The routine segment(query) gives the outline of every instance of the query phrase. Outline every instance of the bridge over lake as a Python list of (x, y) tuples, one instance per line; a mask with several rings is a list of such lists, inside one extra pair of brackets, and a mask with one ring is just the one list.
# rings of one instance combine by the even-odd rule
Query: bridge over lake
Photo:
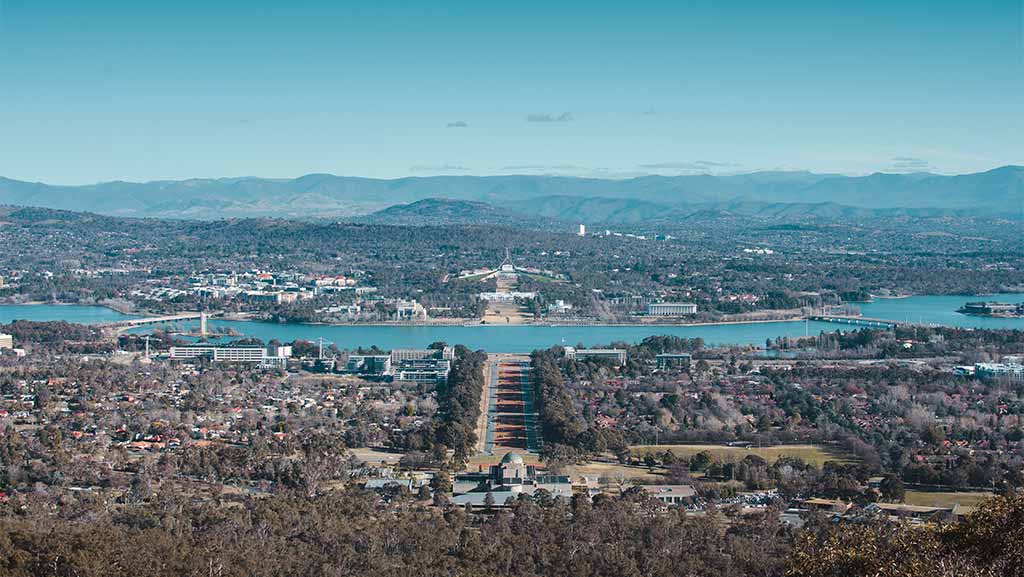
[(144, 326), (199, 320), (205, 325), (205, 319), (219, 315), (220, 312), (183, 312), (172, 315), (134, 318), (128, 318), (102, 323), (99, 326), (106, 328), (114, 329), (120, 332)]

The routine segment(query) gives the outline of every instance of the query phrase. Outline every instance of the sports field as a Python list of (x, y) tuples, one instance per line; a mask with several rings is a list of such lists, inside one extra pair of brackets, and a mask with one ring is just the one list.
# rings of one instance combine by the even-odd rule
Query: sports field
[(680, 445), (638, 445), (630, 447), (632, 454), (641, 456), (651, 451), (660, 454), (670, 449), (677, 457), (689, 458), (703, 451), (707, 451), (716, 457), (720, 462), (738, 462), (748, 455), (753, 454), (761, 457), (770, 463), (774, 462), (780, 457), (785, 456), (796, 457), (820, 467), (827, 461), (837, 461), (847, 463), (853, 460), (849, 455), (843, 455), (828, 448), (817, 445), (783, 445), (768, 447), (732, 447), (724, 445), (710, 445), (682, 444)]
[(948, 507), (958, 504), (965, 507), (974, 507), (987, 498), (991, 497), (994, 494), (987, 492), (934, 492), (911, 490), (907, 489), (905, 493), (905, 503), (912, 505), (940, 507)]

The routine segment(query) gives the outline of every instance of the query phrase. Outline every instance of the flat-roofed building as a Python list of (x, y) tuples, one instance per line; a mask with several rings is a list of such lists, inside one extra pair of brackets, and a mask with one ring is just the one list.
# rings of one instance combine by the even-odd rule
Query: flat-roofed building
[(1021, 312), (1024, 304), (996, 302), (968, 302), (961, 308), (961, 312), (966, 314), (987, 315), (1000, 315), (1015, 314)]
[(345, 368), (346, 372), (363, 375), (382, 376), (391, 372), (392, 363), (390, 355), (349, 355)]
[(214, 354), (213, 359), (217, 362), (261, 362), (268, 356), (265, 347), (253, 346), (238, 347), (218, 347), (214, 349)]
[(647, 314), (650, 316), (678, 316), (693, 315), (697, 313), (697, 305), (692, 303), (680, 303), (664, 302), (662, 303), (652, 303), (647, 306)]
[(13, 336), (9, 334), (0, 333), (0, 349), (14, 349), (13, 340)]
[(840, 514), (844, 514), (852, 508), (853, 504), (839, 499), (810, 498), (799, 501), (801, 508), (805, 510), (819, 511), (827, 513)]
[(216, 362), (249, 362), (258, 363), (262, 362), (268, 357), (267, 350), (260, 346), (217, 346), (206, 344), (196, 344), (194, 345), (176, 346), (170, 348), (170, 358), (176, 360), (185, 360), (201, 358), (209, 358)]
[(176, 360), (202, 358), (213, 358), (215, 346), (206, 344), (193, 344), (195, 345), (174, 346), (170, 348), (169, 353), (170, 358)]
[(892, 521), (904, 520), (913, 523), (944, 521), (951, 520), (958, 505), (947, 507), (919, 506), (900, 503), (888, 503), (878, 502), (867, 505), (863, 510), (867, 513), (875, 513), (885, 515)]
[(696, 495), (696, 492), (692, 486), (688, 485), (644, 485), (639, 488), (644, 490), (648, 495), (666, 504), (673, 505), (681, 505), (691, 502)]
[(446, 346), (440, 349), (393, 349), (390, 354), (392, 364), (407, 360), (436, 359), (441, 359), (454, 360), (454, 347)]
[(687, 367), (690, 365), (692, 357), (690, 353), (663, 353), (656, 355), (656, 361), (657, 367), (661, 368), (676, 367)]
[(1024, 382), (1024, 364), (1012, 363), (977, 363), (974, 367), (974, 374), (978, 377), (984, 379), (997, 379), (1008, 380), (1018, 382)]
[(446, 381), (450, 372), (451, 360), (439, 358), (422, 358), (420, 359), (408, 359), (399, 362), (394, 370), (396, 380), (406, 381), (440, 383)]
[(564, 353), (566, 357), (571, 360), (602, 359), (611, 359), (618, 365), (624, 365), (627, 359), (627, 352), (623, 349), (577, 349), (573, 347), (564, 347)]

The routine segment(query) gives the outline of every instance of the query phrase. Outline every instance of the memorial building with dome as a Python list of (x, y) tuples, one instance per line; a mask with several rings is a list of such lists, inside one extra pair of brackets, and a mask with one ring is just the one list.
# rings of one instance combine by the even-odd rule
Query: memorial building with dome
[(453, 484), (454, 493), (452, 503), (458, 505), (469, 503), (475, 506), (482, 506), (486, 504), (488, 494), (492, 495), (494, 506), (503, 506), (508, 499), (516, 499), (520, 494), (531, 495), (540, 490), (546, 491), (553, 497), (572, 498), (572, 485), (569, 476), (538, 474), (536, 466), (527, 464), (521, 454), (514, 452), (507, 452), (498, 464), (490, 466), (487, 472), (464, 473), (457, 475)]

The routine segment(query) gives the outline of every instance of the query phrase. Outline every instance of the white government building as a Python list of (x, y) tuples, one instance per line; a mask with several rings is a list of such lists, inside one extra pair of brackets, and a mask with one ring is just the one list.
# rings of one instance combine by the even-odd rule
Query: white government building
[(169, 358), (176, 360), (187, 360), (201, 358), (208, 358), (216, 362), (256, 363), (271, 364), (284, 364), (291, 355), (292, 351), (290, 346), (280, 346), (271, 352), (264, 346), (219, 346), (208, 344), (195, 344), (190, 345), (170, 347)]
[(647, 314), (651, 316), (677, 316), (692, 315), (697, 313), (697, 305), (692, 303), (652, 303), (647, 306)]

